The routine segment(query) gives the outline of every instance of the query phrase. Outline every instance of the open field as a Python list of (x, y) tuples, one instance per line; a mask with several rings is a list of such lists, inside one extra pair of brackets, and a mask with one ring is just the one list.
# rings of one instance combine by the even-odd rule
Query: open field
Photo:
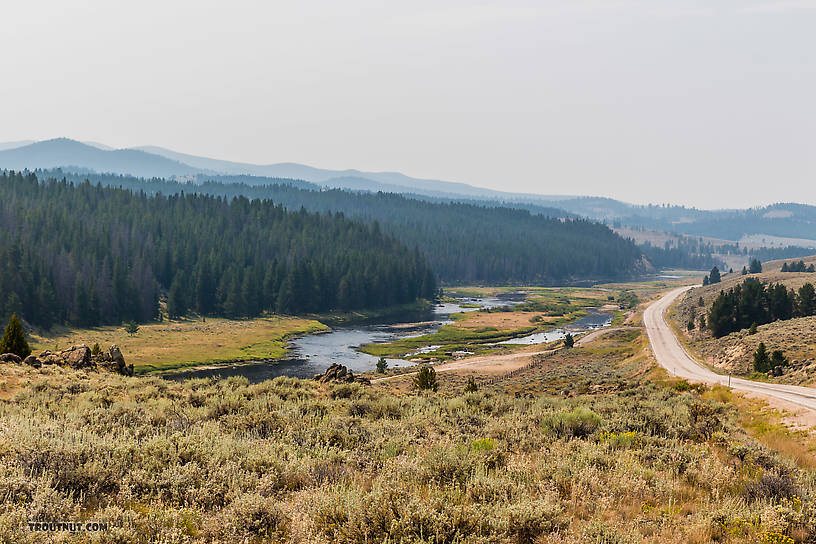
[(141, 325), (138, 332), (132, 337), (121, 327), (100, 327), (88, 329), (64, 329), (56, 328), (46, 336), (32, 336), (32, 348), (36, 351), (62, 349), (78, 344), (107, 346), (117, 344), (138, 373), (230, 361), (254, 359), (274, 359), (284, 357), (287, 352), (287, 339), (295, 336), (326, 330), (326, 326), (315, 320), (281, 316), (243, 320), (229, 320), (221, 318), (209, 318), (205, 321), (191, 320), (170, 321)]
[(87, 537), (92, 542), (332, 542), (586, 543), (809, 542), (816, 534), (812, 446), (806, 434), (790, 432), (756, 402), (668, 378), (653, 366), (641, 331), (619, 331), (600, 336), (583, 347), (563, 351), (501, 379), (478, 376), (479, 392), (462, 391), (468, 373), (439, 373), (439, 393), (414, 391), (395, 381), (369, 387), (353, 384), (333, 385), (283, 378), (251, 386), (241, 378), (168, 382), (156, 377), (125, 378), (117, 375), (48, 367), (38, 370), (15, 365), (0, 366), (0, 487), (6, 500), (0, 508), (0, 541), (36, 543), (41, 535), (27, 531), (27, 519), (106, 519), (111, 530)]

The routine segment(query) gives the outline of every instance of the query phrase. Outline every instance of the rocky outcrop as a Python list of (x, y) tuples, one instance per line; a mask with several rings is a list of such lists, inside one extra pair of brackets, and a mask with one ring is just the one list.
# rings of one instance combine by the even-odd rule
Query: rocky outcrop
[(73, 346), (65, 351), (60, 352), (60, 356), (66, 365), (75, 368), (84, 368), (91, 365), (91, 350), (87, 345), (81, 344), (83, 345)]
[(40, 360), (35, 356), (33, 355), (29, 355), (24, 361), (23, 359), (23, 364), (25, 364), (31, 366), (35, 368), (41, 368), (42, 364)]
[(128, 376), (132, 376), (134, 372), (133, 364), (127, 364), (121, 351), (116, 345), (112, 345), (108, 351), (94, 355), (91, 349), (83, 344), (59, 352), (43, 351), (37, 356), (31, 355), (24, 360), (13, 354), (6, 354), (0, 355), (0, 362), (22, 363), (37, 368), (47, 365), (53, 365), (66, 366), (79, 369), (87, 369), (106, 370)]
[(314, 375), (314, 380), (324, 383), (361, 383), (369, 385), (370, 381), (366, 378), (359, 376), (355, 376), (353, 372), (349, 370), (343, 365), (334, 363), (322, 374), (318, 374)]
[(96, 356), (92, 356), (92, 359), (98, 367), (104, 368), (113, 372), (129, 376), (133, 376), (134, 368), (132, 364), (128, 365), (125, 361), (120, 349), (116, 345), (112, 345), (107, 352), (103, 352)]

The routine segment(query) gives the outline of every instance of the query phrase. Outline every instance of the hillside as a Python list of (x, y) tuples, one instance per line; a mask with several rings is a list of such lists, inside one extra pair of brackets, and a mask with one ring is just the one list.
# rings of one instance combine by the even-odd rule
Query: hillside
[(433, 298), (436, 290), (434, 275), (422, 256), (375, 227), (348, 220), (341, 215), (289, 212), (270, 200), (226, 199), (194, 194), (152, 195), (82, 183), (78, 187), (63, 181), (39, 180), (32, 174), (2, 174), (0, 182), (0, 317), (16, 312), (33, 324), (47, 328), (53, 323), (68, 323), (85, 327), (133, 320), (146, 321), (159, 317), (159, 297), (166, 291), (169, 316), (184, 316), (190, 309), (202, 314), (235, 317), (255, 316), (271, 311), (288, 314), (381, 307)]
[[(200, 183), (213, 180), (229, 183), (236, 181), (249, 185), (266, 185), (271, 180), (300, 180), (299, 184), (310, 183), (320, 187), (346, 189), (354, 191), (397, 193), (419, 198), (526, 209), (531, 211), (559, 209), (558, 215), (577, 216), (623, 228), (655, 231), (689, 238), (682, 248), (676, 247), (666, 253), (662, 247), (643, 248), (656, 265), (662, 267), (709, 267), (714, 264), (741, 265), (746, 251), (752, 256), (764, 259), (804, 256), (816, 248), (816, 207), (803, 204), (782, 203), (742, 210), (703, 210), (675, 205), (635, 205), (603, 197), (577, 197), (513, 193), (471, 186), (463, 183), (417, 178), (394, 172), (368, 172), (354, 169), (331, 170), (293, 163), (281, 163), (262, 165), (222, 160), (181, 153), (155, 146), (115, 150), (103, 144), (92, 142), (82, 143), (62, 138), (40, 142), (11, 142), (0, 146), (0, 169), (47, 169), (61, 167), (65, 170), (87, 174), (109, 173), (141, 177), (194, 180)], [(691, 247), (697, 237), (721, 240), (728, 244), (738, 243), (740, 247), (713, 254), (705, 249), (695, 250)]]
[[(726, 291), (740, 284), (747, 278), (755, 278), (766, 284), (780, 284), (791, 290), (797, 290), (806, 283), (816, 284), (816, 273), (781, 273), (780, 269), (785, 260), (763, 263), (763, 273), (744, 276), (736, 273), (724, 276), (721, 283), (693, 289), (678, 303), (673, 315), (691, 349), (710, 366), (723, 372), (729, 372), (740, 375), (750, 375), (753, 371), (753, 354), (761, 341), (771, 350), (781, 349), (791, 363), (782, 375), (773, 379), (784, 383), (807, 384), (816, 382), (816, 316), (801, 317), (759, 325), (756, 334), (750, 334), (746, 328), (719, 338), (713, 338), (709, 330), (701, 331), (698, 326), (690, 333), (685, 326), (691, 318), (698, 321), (701, 315), (706, 315), (714, 300), (721, 291)], [(803, 259), (806, 264), (816, 263), (816, 255)], [(701, 307), (700, 298), (704, 301)]]
[[(439, 392), (412, 390), (410, 386), (336, 384), (281, 378), (251, 386), (244, 378), (174, 382), (155, 377), (135, 378), (49, 366), (36, 370), (11, 364), (0, 366), (0, 425), (7, 438), (0, 437), (0, 486), (6, 500), (0, 516), (0, 541), (38, 543), (26, 520), (99, 519), (109, 524), (100, 541), (145, 543), (173, 538), (177, 542), (271, 542), (292, 543), (425, 542), (525, 544), (631, 543), (786, 542), (781, 535), (793, 535), (797, 542), (809, 542), (814, 533), (812, 457), (771, 415), (721, 389), (710, 391), (686, 383), (645, 379), (650, 368), (639, 331), (623, 331), (599, 342), (545, 359), (506, 376), (477, 376), (478, 392), (465, 392), (466, 374), (439, 373)], [(761, 425), (767, 442), (786, 447), (784, 456), (758, 441), (745, 430)]]
[(422, 252), (438, 277), (446, 283), (529, 283), (552, 284), (596, 279), (625, 278), (649, 270), (636, 246), (615, 234), (606, 226), (588, 221), (565, 218), (562, 211), (535, 207), (534, 211), (472, 203), (463, 203), (412, 198), (390, 193), (364, 193), (336, 190), (321, 190), (307, 183), (276, 179), (274, 185), (258, 185), (255, 177), (251, 186), (244, 177), (230, 177), (228, 183), (207, 182), (195, 184), (158, 180), (146, 180), (124, 176), (86, 175), (67, 175), (62, 172), (42, 172), (42, 176), (56, 176), (77, 183), (86, 178), (93, 182), (154, 194), (161, 192), (166, 195), (194, 191), (215, 196), (231, 198), (238, 196), (271, 200), (293, 211), (303, 208), (309, 211), (339, 213), (370, 223), (377, 221), (379, 228)]

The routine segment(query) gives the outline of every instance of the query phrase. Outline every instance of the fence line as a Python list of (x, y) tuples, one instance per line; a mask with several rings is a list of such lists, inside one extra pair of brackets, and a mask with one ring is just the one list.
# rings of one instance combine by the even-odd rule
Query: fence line
[(558, 349), (554, 349), (546, 352), (533, 355), (533, 359), (530, 363), (506, 373), (490, 378), (482, 383), (485, 385), (493, 385), (498, 383), (503, 380), (514, 378), (524, 372), (530, 370), (540, 368), (544, 365), (546, 359), (557, 353)]

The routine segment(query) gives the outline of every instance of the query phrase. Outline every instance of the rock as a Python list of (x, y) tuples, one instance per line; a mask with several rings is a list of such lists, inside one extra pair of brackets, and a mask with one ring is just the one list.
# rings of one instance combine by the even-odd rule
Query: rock
[(356, 383), (370, 384), (369, 380), (365, 378), (355, 376), (353, 372), (348, 370), (344, 365), (334, 363), (322, 374), (316, 374), (313, 379), (323, 383), (337, 382), (344, 383)]
[(115, 345), (111, 345), (108, 351), (92, 356), (92, 363), (100, 368), (128, 376), (133, 376), (134, 369), (132, 364), (128, 365), (125, 361), (120, 349)]
[(5, 353), (0, 356), (0, 362), (7, 363), (14, 363), (18, 364), (22, 362), (22, 359), (18, 355), (11, 353)]
[(59, 354), (65, 364), (74, 368), (84, 368), (91, 365), (91, 349), (86, 345), (82, 344), (82, 345), (75, 346), (63, 351)]
[(42, 363), (37, 357), (33, 355), (29, 355), (23, 362), (25, 364), (31, 366), (35, 368), (41, 368), (42, 364)]
[(116, 365), (116, 371), (123, 375), (132, 376), (134, 372), (133, 364), (128, 365), (125, 360), (121, 352), (117, 345), (111, 345), (108, 352), (109, 359)]
[(55, 354), (50, 351), (46, 350), (46, 351), (41, 352), (38, 358), (42, 364), (47, 365), (56, 364), (58, 365), (63, 364), (63, 359), (59, 355)]

